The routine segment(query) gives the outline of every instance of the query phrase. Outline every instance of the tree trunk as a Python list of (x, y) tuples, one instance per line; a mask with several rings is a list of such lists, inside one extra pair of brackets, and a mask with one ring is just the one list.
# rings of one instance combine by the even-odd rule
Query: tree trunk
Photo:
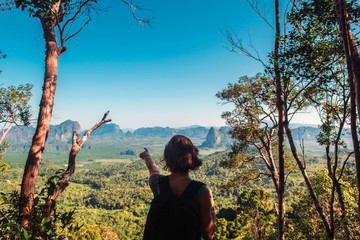
[(31, 214), (35, 190), (35, 187), (38, 176), (39, 165), (40, 165), (45, 147), (45, 145), (48, 135), (54, 102), (57, 80), (58, 61), (61, 53), (61, 48), (58, 48), (56, 36), (54, 28), (50, 23), (41, 22), (44, 34), (46, 44), (45, 73), (43, 89), (36, 129), (26, 163), (21, 187), (21, 191), (19, 205), (20, 209), (19, 218), (19, 222), (23, 228), (30, 230), (31, 226)]
[(341, 209), (341, 219), (343, 226), (344, 234), (345, 234), (344, 238), (347, 240), (350, 239), (350, 232), (348, 226), (348, 224), (346, 218), (346, 211), (345, 206), (344, 199), (339, 181), (336, 180), (335, 182), (335, 186), (337, 194), (339, 200), (339, 204)]
[(0, 143), (1, 145), (4, 140), (6, 136), (9, 132), (12, 127), (16, 121), (17, 117), (14, 117), (14, 118), (7, 129), (3, 133), (0, 139)]
[[(351, 94), (350, 98), (351, 104), (351, 113), (350, 122), (352, 139), (354, 151), (356, 165), (357, 175), (358, 198), (358, 209), (359, 219), (360, 217), (360, 188), (359, 184), (360, 180), (359, 181), (360, 174), (359, 172), (360, 168), (360, 164), (359, 162), (360, 158), (359, 139), (358, 140), (357, 126), (356, 122), (357, 120), (355, 104), (356, 106), (356, 100), (354, 83), (352, 78), (353, 77), (349, 75), (350, 94)], [(348, 71), (349, 69), (349, 64), (348, 66)], [(347, 62), (349, 62), (348, 59)]]
[(279, 1), (275, 0), (275, 18), (276, 32), (274, 48), (274, 70), (276, 86), (276, 96), (278, 115), (278, 138), (279, 164), (279, 175), (278, 206), (279, 210), (278, 219), (278, 240), (284, 240), (285, 216), (285, 204), (284, 200), (285, 182), (285, 170), (284, 143), (284, 129), (283, 125), (284, 119), (284, 106), (282, 98), (282, 88), (280, 72), (278, 64), (279, 64), (279, 55), (280, 33), (280, 24), (279, 5)]
[(312, 199), (318, 213), (325, 227), (326, 232), (329, 238), (330, 239), (334, 239), (334, 235), (333, 230), (331, 227), (319, 200), (312, 186), (311, 182), (303, 165), (299, 155), (296, 148), (295, 144), (293, 140), (291, 131), (288, 125), (288, 121), (286, 118), (285, 121), (284, 125), (288, 139), (291, 151), (297, 163), (298, 167), (301, 172), (310, 195)]
[[(360, 118), (359, 114), (360, 112), (360, 62), (358, 53), (355, 41), (350, 27), (348, 13), (346, 7), (345, 0), (335, 0), (335, 6), (339, 27), (344, 49), (347, 62), (349, 78), (353, 85), (353, 89), (355, 94), (356, 103), (352, 101), (351, 107), (355, 109), (355, 105), (357, 105), (358, 118)], [(358, 213), (360, 219), (360, 162), (359, 149), (355, 153), (356, 171), (358, 194)], [(359, 148), (358, 142), (353, 142), (355, 148)], [(356, 129), (351, 133), (357, 134)], [(356, 128), (356, 125), (351, 127)]]

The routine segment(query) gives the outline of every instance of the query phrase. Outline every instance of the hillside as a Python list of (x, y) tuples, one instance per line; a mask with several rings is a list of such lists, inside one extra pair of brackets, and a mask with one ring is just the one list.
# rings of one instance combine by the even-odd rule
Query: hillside
[[(155, 127), (139, 128), (132, 132), (122, 130), (116, 123), (111, 123), (102, 126), (91, 134), (83, 149), (96, 149), (98, 145), (106, 144), (110, 146), (124, 145), (129, 145), (139, 153), (144, 146), (154, 146), (158, 154), (165, 144), (172, 136), (177, 134), (184, 135), (190, 138), (198, 147), (204, 151), (211, 150), (220, 150), (231, 149), (232, 140), (228, 132), (231, 127), (223, 127), (217, 128), (213, 127), (193, 126), (180, 128), (160, 127)], [(71, 146), (71, 137), (74, 130), (80, 135), (83, 133), (79, 123), (75, 121), (68, 120), (58, 125), (51, 125), (48, 140), (45, 151), (48, 152), (68, 151)], [(36, 130), (32, 127), (16, 127), (11, 129), (6, 139), (10, 141), (10, 145), (9, 152), (27, 152), (30, 146), (33, 134)], [(314, 126), (300, 126), (295, 124), (292, 129), (294, 140), (303, 140), (307, 142), (306, 146), (313, 152), (317, 151), (318, 145), (316, 142), (316, 137), (319, 132), (318, 128)], [(350, 132), (346, 128), (343, 137), (345, 141), (351, 138)], [(122, 152), (130, 149), (118, 149)]]
[[(101, 143), (118, 143), (121, 141), (141, 142), (147, 139), (156, 139), (155, 142), (166, 142), (173, 136), (178, 134), (186, 136), (193, 140), (196, 144), (204, 142), (208, 136), (212, 135), (211, 131), (216, 128), (208, 128), (200, 126), (194, 126), (186, 128), (153, 127), (145, 128), (140, 128), (132, 132), (129, 131), (125, 132), (118, 125), (111, 123), (102, 126), (91, 134), (84, 148), (91, 148), (95, 145)], [(76, 131), (79, 135), (83, 134), (79, 122), (68, 120), (58, 125), (51, 125), (50, 128), (49, 135), (46, 147), (46, 151), (56, 151), (69, 150), (73, 132)], [(10, 152), (17, 151), (26, 151), (30, 146), (32, 137), (35, 131), (34, 127), (19, 127), (17, 126), (12, 128), (6, 138), (10, 143)], [(228, 128), (223, 127), (218, 130), (220, 138), (222, 139), (221, 144), (217, 144), (214, 148), (228, 148), (230, 145), (229, 137), (227, 131)], [(208, 148), (212, 148), (209, 144)]]
[[(121, 239), (141, 239), (143, 228), (152, 198), (152, 194), (148, 184), (148, 170), (142, 160), (138, 160), (128, 164), (99, 165), (94, 168), (78, 167), (71, 180), (71, 184), (62, 195), (59, 202), (59, 211), (72, 210), (76, 210), (75, 217), (77, 222), (84, 225), (81, 231), (87, 231), (95, 226), (109, 227), (108, 231), (113, 232)], [(236, 197), (239, 193), (240, 189), (222, 193), (218, 186), (234, 177), (236, 172), (218, 167), (220, 163), (227, 156), (227, 152), (220, 152), (208, 156), (203, 159), (203, 164), (199, 170), (191, 173), (192, 177), (207, 184), (212, 191), (216, 202), (217, 209), (228, 207), (235, 201)], [(12, 168), (6, 175), (0, 178), (0, 185), (4, 191), (19, 187), (21, 173), (20, 169)], [(39, 179), (39, 186), (42, 185), (43, 181), (52, 175), (54, 171), (50, 169), (46, 165), (41, 168)], [(160, 167), (162, 166), (158, 157), (153, 157)], [(165, 170), (161, 169), (162, 174), (166, 174)]]

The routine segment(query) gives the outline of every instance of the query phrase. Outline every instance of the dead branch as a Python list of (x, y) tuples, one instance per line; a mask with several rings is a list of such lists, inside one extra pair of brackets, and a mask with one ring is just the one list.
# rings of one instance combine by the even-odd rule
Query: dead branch
[(151, 10), (142, 8), (134, 3), (132, 0), (130, 2), (123, 0), (121, 0), (122, 2), (130, 7), (132, 14), (133, 18), (139, 23), (143, 25), (149, 25), (151, 21), (151, 18), (148, 19), (144, 19), (137, 17), (136, 12), (137, 9), (141, 10), (145, 10), (149, 11)]
[(80, 141), (77, 141), (78, 134), (74, 131), (72, 139), (72, 147), (69, 156), (68, 168), (63, 174), (61, 178), (58, 182), (52, 194), (53, 195), (48, 196), (43, 210), (46, 215), (47, 221), (50, 221), (51, 217), (57, 201), (60, 195), (66, 188), (69, 185), (70, 177), (75, 171), (76, 161), (76, 157), (82, 146), (92, 132), (104, 124), (111, 121), (111, 119), (106, 119), (109, 113), (109, 111), (104, 114), (104, 115), (101, 121), (95, 125), (83, 135)]
[(260, 13), (260, 11), (258, 7), (258, 1), (256, 0), (246, 0), (250, 6), (261, 19), (263, 19), (266, 24), (275, 32), (275, 28), (271, 25), (264, 15), (265, 14)]
[(68, 37), (68, 35), (73, 25), (73, 24), (78, 18), (80, 16), (83, 14), (83, 10), (82, 9), (88, 5), (91, 0), (87, 0), (80, 4), (78, 9), (72, 17), (66, 21), (66, 22), (62, 28), (62, 32), (65, 32), (65, 29), (70, 22), (70, 26), (65, 37), (63, 39), (62, 45), (63, 44), (73, 37), (75, 36), (82, 31), (82, 30), (91, 20), (90, 11), (88, 8), (89, 13), (88, 14), (88, 19), (80, 28), (80, 29), (73, 34)]
[[(264, 68), (268, 69), (268, 66), (262, 60), (259, 55), (257, 51), (255, 49), (255, 55), (253, 54), (243, 46), (242, 41), (239, 36), (235, 33), (226, 28), (224, 33), (223, 34), (225, 37), (228, 43), (228, 44), (224, 47), (231, 52), (237, 53), (238, 54), (242, 54), (255, 60), (261, 63), (264, 67)], [(251, 44), (250, 43), (250, 49), (251, 47), (254, 51), (255, 47)]]
[(341, 169), (340, 174), (337, 181), (339, 181), (342, 177), (345, 167), (346, 164), (352, 154), (354, 154), (354, 150), (353, 152), (350, 152), (343, 163), (343, 165)]

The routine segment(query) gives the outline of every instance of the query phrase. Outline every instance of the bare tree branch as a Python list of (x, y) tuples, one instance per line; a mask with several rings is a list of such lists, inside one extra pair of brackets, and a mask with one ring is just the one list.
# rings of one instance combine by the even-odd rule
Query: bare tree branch
[(136, 12), (137, 9), (141, 10), (145, 10), (149, 11), (151, 10), (142, 8), (135, 4), (134, 3), (132, 0), (130, 2), (123, 0), (121, 0), (122, 2), (130, 7), (132, 14), (135, 20), (139, 22), (140, 24), (145, 25), (149, 25), (151, 21), (151, 18), (147, 19), (144, 19), (137, 17)]
[(65, 39), (64, 42), (64, 43), (68, 41), (70, 39), (75, 36), (82, 31), (83, 28), (91, 21), (91, 17), (89, 17), (88, 21), (76, 32), (70, 36)]
[(350, 152), (346, 158), (341, 169), (340, 174), (338, 178), (338, 181), (341, 179), (344, 171), (345, 166), (351, 155), (354, 154), (354, 150), (353, 152)]
[(256, 0), (246, 0), (251, 7), (260, 18), (263, 19), (266, 24), (275, 32), (275, 28), (270, 24), (264, 15), (260, 13), (260, 11), (258, 7), (258, 1)]
[[(237, 53), (238, 54), (242, 54), (255, 60), (259, 62), (267, 69), (268, 69), (268, 67), (262, 60), (259, 56), (257, 51), (254, 53), (258, 54), (255, 56), (251, 53), (243, 46), (242, 41), (239, 37), (238, 35), (231, 31), (227, 28), (225, 28), (225, 33), (223, 33), (228, 43), (225, 47), (225, 48), (231, 52)], [(251, 48), (254, 49), (253, 45)]]
[(69, 156), (68, 168), (64, 173), (61, 178), (58, 182), (54, 190), (50, 196), (48, 196), (44, 207), (44, 211), (46, 215), (47, 221), (50, 221), (52, 214), (59, 196), (66, 188), (69, 185), (70, 177), (75, 171), (76, 161), (76, 157), (82, 146), (92, 132), (104, 124), (111, 121), (111, 119), (106, 119), (109, 113), (109, 111), (104, 114), (104, 115), (101, 121), (95, 125), (83, 135), (80, 141), (77, 141), (78, 134), (74, 131), (72, 139), (72, 147)]

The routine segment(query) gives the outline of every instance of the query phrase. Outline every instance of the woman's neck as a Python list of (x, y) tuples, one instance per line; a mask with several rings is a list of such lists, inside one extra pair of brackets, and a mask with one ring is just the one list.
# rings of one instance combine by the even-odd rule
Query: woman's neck
[(174, 172), (176, 173), (171, 173), (171, 176), (176, 177), (190, 178), (189, 173), (190, 172)]

